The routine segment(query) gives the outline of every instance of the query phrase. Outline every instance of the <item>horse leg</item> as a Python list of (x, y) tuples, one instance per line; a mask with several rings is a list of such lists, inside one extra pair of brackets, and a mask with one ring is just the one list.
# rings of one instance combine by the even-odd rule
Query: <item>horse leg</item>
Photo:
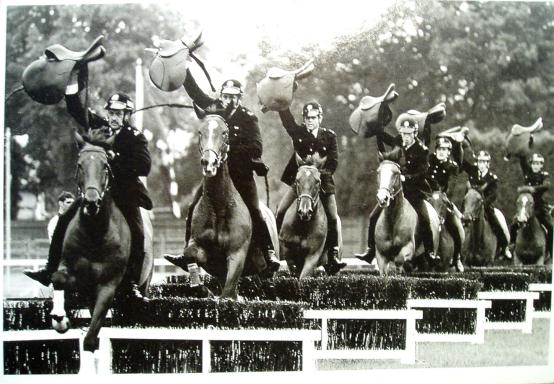
[(94, 307), (91, 314), (91, 320), (90, 325), (84, 340), (84, 350), (86, 351), (93, 352), (98, 349), (99, 341), (98, 337), (97, 337), (105, 319), (107, 312), (111, 305), (115, 296), (116, 288), (115, 284), (112, 283), (105, 286), (98, 286), (96, 293), (96, 298), (94, 302)]
[(69, 275), (66, 268), (62, 268), (54, 273), (52, 276), (52, 283), (54, 288), (53, 303), (53, 308), (50, 314), (53, 328), (60, 333), (64, 333), (69, 329), (70, 323), (65, 310), (65, 291), (75, 287), (75, 277)]
[(227, 271), (226, 278), (224, 286), (222, 290), (221, 297), (226, 298), (236, 299), (238, 294), (238, 283), (239, 279), (242, 274), (247, 251), (248, 249), (248, 242), (246, 242), (247, 247), (241, 248), (237, 251), (228, 255), (227, 260)]
[(381, 276), (386, 275), (387, 275), (388, 272), (387, 267), (388, 261), (377, 249), (376, 251), (376, 255), (377, 265)]
[(299, 279), (301, 279), (309, 277), (313, 275), (316, 268), (317, 268), (322, 249), (320, 249), (315, 252), (316, 253), (312, 253), (306, 256), (302, 270), (299, 276)]

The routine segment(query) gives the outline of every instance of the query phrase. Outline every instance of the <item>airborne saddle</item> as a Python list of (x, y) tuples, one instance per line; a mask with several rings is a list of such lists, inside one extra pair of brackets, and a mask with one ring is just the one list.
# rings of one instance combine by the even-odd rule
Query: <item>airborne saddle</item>
[(365, 96), (361, 99), (359, 105), (352, 113), (349, 119), (350, 126), (354, 133), (367, 138), (371, 137), (383, 131), (384, 127), (392, 120), (392, 113), (389, 106), (399, 95), (395, 90), (395, 84), (390, 84), (385, 93), (379, 97)]
[(313, 60), (309, 60), (307, 63), (298, 69), (292, 71), (288, 71), (275, 67), (269, 69), (265, 78), (260, 81), (257, 85), (257, 92), (262, 112), (273, 111), (280, 111), (289, 107), (293, 98), (293, 94), (296, 89), (296, 81), (307, 77), (313, 72), (314, 68)]
[(155, 56), (150, 66), (149, 75), (152, 82), (158, 89), (168, 92), (176, 90), (182, 86), (185, 79), (187, 70), (189, 57), (192, 57), (199, 64), (210, 81), (209, 77), (203, 65), (192, 53), (204, 44), (201, 39), (202, 35), (200, 32), (197, 37), (192, 42), (186, 43), (184, 37), (178, 40), (170, 40), (160, 39), (158, 48), (146, 48), (145, 50), (155, 53)]
[(533, 146), (534, 140), (533, 134), (543, 127), (542, 117), (539, 117), (531, 126), (523, 126), (516, 124), (513, 125), (509, 134), (506, 139), (506, 152), (505, 159), (509, 159), (512, 155), (525, 156), (529, 154)]
[(439, 103), (430, 109), (426, 112), (420, 112), (416, 110), (410, 110), (405, 113), (412, 115), (412, 116), (417, 122), (419, 128), (418, 131), (418, 137), (422, 140), (425, 145), (429, 146), (431, 139), (431, 125), (438, 123), (443, 120), (446, 115), (446, 105), (443, 103)]
[(84, 51), (73, 51), (59, 44), (52, 45), (46, 48), (43, 56), (29, 65), (24, 71), (22, 77), (23, 86), (27, 94), (34, 100), (43, 104), (56, 104), (62, 99), (65, 93), (67, 85), (73, 80), (77, 80), (79, 85), (79, 89), (83, 88), (88, 80), (88, 70), (87, 63), (100, 59), (105, 55), (105, 49), (102, 45), (103, 36), (101, 35), (95, 39), (93, 43)]

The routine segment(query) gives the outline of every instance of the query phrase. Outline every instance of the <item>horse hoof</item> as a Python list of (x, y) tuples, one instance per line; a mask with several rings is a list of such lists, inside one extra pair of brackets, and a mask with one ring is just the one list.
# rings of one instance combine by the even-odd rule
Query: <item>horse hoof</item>
[(70, 326), (70, 322), (68, 318), (65, 316), (60, 316), (52, 315), (52, 327), (59, 333), (63, 333), (67, 332)]
[(176, 256), (168, 254), (164, 254), (164, 258), (171, 263), (181, 268), (186, 271), (188, 271), (188, 263), (183, 255)]

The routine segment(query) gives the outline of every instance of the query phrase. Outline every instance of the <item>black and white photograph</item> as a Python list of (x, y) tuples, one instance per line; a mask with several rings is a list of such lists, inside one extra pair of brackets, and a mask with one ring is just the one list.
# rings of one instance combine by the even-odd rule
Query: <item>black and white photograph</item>
[(273, 2), (225, 1), (0, 1), (0, 76), (2, 143), (2, 316), (2, 383), (87, 380), (223, 381), (240, 383), (289, 382), (554, 383), (553, 275), (554, 167), (554, 2), (401, 0), (361, 1), (278, 0)]

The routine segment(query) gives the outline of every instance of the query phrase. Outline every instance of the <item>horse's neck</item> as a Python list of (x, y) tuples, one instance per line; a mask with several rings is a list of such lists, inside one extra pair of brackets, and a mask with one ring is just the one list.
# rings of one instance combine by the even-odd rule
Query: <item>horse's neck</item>
[(402, 211), (402, 209), (406, 201), (402, 190), (400, 190), (396, 196), (392, 200), (388, 207), (384, 208), (384, 215), (386, 222), (390, 224), (390, 225), (394, 225), (398, 217)]
[(229, 171), (227, 163), (225, 162), (220, 167), (214, 177), (204, 177), (203, 184), (203, 192), (202, 197), (209, 205), (213, 207), (216, 212), (225, 212), (228, 206), (228, 202), (232, 199), (233, 193), (233, 183)]

